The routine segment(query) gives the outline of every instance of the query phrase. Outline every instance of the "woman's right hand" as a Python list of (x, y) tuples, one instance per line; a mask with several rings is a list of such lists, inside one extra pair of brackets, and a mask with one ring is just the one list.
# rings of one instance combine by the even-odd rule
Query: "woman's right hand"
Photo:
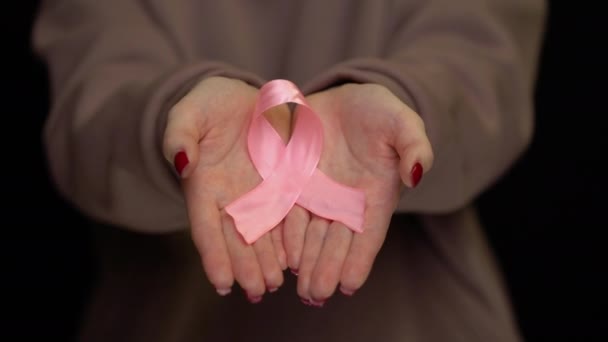
[[(170, 110), (164, 137), (163, 149), (166, 159), (174, 164), (181, 177), (190, 222), (193, 241), (200, 254), (207, 277), (221, 295), (228, 295), (235, 280), (241, 285), (251, 302), (259, 302), (266, 290), (273, 292), (283, 284), (283, 271), (286, 267), (286, 259), (281, 238), (281, 229), (273, 229), (251, 245), (247, 244), (235, 228), (233, 220), (222, 208), (260, 183), (261, 179), (249, 158), (247, 148), (247, 134), (252, 113), (258, 93), (257, 89), (241, 81), (220, 77), (209, 77), (200, 82)], [(265, 115), (285, 140), (289, 134), (290, 122), (289, 109), (285, 106), (270, 111)]]

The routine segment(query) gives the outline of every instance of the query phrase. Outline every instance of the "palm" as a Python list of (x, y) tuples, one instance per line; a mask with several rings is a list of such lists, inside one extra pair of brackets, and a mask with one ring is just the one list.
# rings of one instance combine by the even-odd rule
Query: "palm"
[[(299, 269), (298, 289), (299, 295), (315, 304), (330, 297), (339, 281), (343, 293), (351, 294), (362, 285), (369, 273), (376, 255), (384, 242), (390, 221), (398, 200), (402, 181), (411, 186), (416, 183), (411, 174), (412, 167), (418, 163), (430, 168), (433, 158), (421, 118), (384, 87), (370, 84), (348, 84), (306, 97), (309, 103), (319, 116), (324, 128), (324, 142), (319, 169), (336, 181), (364, 192), (366, 201), (362, 233), (353, 235), (339, 222), (328, 222), (313, 216), (307, 226), (308, 219), (301, 208), (294, 208), (285, 221), (286, 250), (297, 250), (287, 259), (290, 266)], [(307, 227), (305, 233), (301, 227)]]
[(191, 175), (184, 183), (188, 202), (213, 202), (218, 210), (224, 207), (233, 200), (253, 188), (261, 179), (251, 163), (247, 153), (246, 139), (247, 127), (249, 121), (247, 107), (235, 111), (227, 112), (222, 115), (217, 115), (217, 119), (212, 123), (203, 140), (199, 143), (200, 149), (199, 163)]
[[(257, 95), (257, 90), (249, 86), (242, 84), (237, 90), (217, 93), (211, 104), (212, 108), (208, 108), (209, 114), (206, 118), (202, 130), (205, 134), (199, 143), (199, 160), (190, 177), (184, 181), (186, 197), (187, 201), (192, 203), (213, 202), (219, 211), (235, 199), (253, 188), (262, 181), (249, 158), (247, 147), (247, 135), (252, 113)], [(289, 116), (285, 114), (286, 109), (282, 107), (270, 111), (265, 115), (276, 128), (280, 135), (284, 137), (288, 134)], [(217, 104), (217, 108), (213, 107), (213, 103)]]
[(320, 117), (323, 123), (325, 140), (323, 153), (318, 167), (336, 181), (363, 190), (366, 196), (366, 222), (376, 221), (378, 215), (390, 215), (396, 207), (401, 182), (399, 170), (399, 156), (391, 144), (394, 140), (394, 122), (397, 114), (386, 101), (370, 101), (370, 96), (383, 97), (387, 95), (370, 85), (349, 85), (344, 87), (334, 89), (318, 95), (310, 96), (309, 101)]
[[(220, 78), (210, 78), (201, 82), (175, 106), (168, 125), (166, 143), (170, 146), (181, 137), (191, 137), (198, 148), (190, 148), (193, 166), (182, 180), (183, 189), (192, 230), (192, 238), (201, 255), (205, 270), (210, 280), (222, 295), (228, 293), (235, 278), (253, 302), (259, 301), (267, 288), (271, 290), (279, 287), (283, 281), (281, 270), (284, 261), (284, 252), (276, 233), (264, 235), (251, 246), (247, 244), (237, 231), (232, 220), (223, 209), (231, 202), (255, 187), (262, 180), (248, 157), (247, 134), (258, 90), (242, 82)], [(289, 132), (289, 115), (285, 108), (277, 108), (265, 115), (284, 138)]]

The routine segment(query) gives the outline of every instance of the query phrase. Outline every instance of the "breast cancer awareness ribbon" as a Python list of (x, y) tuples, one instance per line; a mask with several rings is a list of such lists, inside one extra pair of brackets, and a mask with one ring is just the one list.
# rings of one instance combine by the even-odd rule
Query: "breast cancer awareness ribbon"
[[(274, 80), (267, 83), (260, 89), (248, 133), (248, 151), (253, 164), (263, 180), (260, 184), (225, 207), (226, 212), (233, 218), (236, 227), (247, 243), (251, 244), (264, 234), (280, 223), (296, 203), (314, 214), (332, 221), (339, 221), (355, 232), (362, 232), (365, 204), (365, 196), (362, 191), (336, 182), (317, 168), (321, 155), (323, 144), (323, 126), (317, 115), (305, 100), (301, 92), (292, 82), (285, 80)], [(271, 108), (286, 103), (294, 103), (300, 106), (292, 134), (286, 146), (278, 134), (262, 114)]]

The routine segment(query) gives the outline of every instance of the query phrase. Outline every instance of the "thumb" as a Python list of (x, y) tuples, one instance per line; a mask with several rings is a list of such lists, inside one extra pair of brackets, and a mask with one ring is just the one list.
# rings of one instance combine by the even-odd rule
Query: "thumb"
[(399, 170), (402, 181), (407, 187), (414, 188), (419, 184), (423, 175), (431, 169), (434, 157), (431, 145), (425, 131), (423, 122), (417, 114), (411, 113), (415, 115), (415, 119), (411, 120), (404, 119), (400, 129), (398, 129), (396, 135), (395, 148), (400, 158)]
[(182, 178), (187, 178), (193, 171), (198, 163), (199, 157), (199, 143), (201, 135), (195, 110), (188, 110), (183, 106), (176, 105), (169, 113), (163, 139), (163, 153), (166, 160), (173, 165), (178, 175)]

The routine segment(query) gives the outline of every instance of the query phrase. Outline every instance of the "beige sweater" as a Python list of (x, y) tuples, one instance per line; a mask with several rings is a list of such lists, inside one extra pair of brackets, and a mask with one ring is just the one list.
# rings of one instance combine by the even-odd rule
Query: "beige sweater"
[(546, 4), (541, 0), (224, 0), (210, 1), (180, 0), (45, 0), (34, 30), (34, 46), (49, 65), (53, 106), (43, 134), (52, 175), (61, 193), (81, 210), (97, 220), (142, 232), (181, 232), (189, 225), (179, 185), (162, 155), (160, 145), (167, 109), (196, 81), (215, 74), (241, 79), (257, 86), (273, 78), (291, 79), (308, 94), (342, 82), (370, 82), (383, 84), (423, 117), (435, 154), (435, 165), (417, 189), (405, 193), (399, 207), (400, 212), (422, 214), (422, 224), (440, 237), (439, 230), (454, 227), (449, 233), (458, 236), (444, 241), (430, 239), (443, 248), (467, 280), (489, 293), (500, 290), (491, 265), (480, 265), (484, 243), (473, 211), (463, 212), (477, 196), (505, 172), (530, 142), (533, 130), (533, 92)]

